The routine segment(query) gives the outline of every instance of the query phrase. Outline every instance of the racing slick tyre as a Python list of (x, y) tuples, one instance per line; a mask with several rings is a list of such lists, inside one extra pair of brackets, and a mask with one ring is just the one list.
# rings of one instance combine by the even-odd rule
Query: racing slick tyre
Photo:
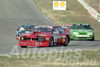
[(53, 47), (54, 43), (54, 41), (53, 37), (50, 38), (49, 47)]
[(66, 37), (66, 42), (64, 46), (68, 46), (68, 45), (70, 41), (69, 37), (67, 35)]
[(89, 41), (94, 41), (95, 40), (93, 35), (93, 38)]
[(19, 46), (22, 48), (27, 48), (27, 46)]

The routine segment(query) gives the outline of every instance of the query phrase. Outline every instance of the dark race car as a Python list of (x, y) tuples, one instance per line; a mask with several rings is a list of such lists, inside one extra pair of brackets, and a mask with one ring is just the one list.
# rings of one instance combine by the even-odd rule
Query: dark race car
[(16, 39), (19, 40), (20, 39), (20, 35), (27, 33), (29, 33), (34, 29), (35, 25), (20, 25), (17, 30), (16, 33)]
[(70, 41), (70, 37), (69, 33), (65, 31), (62, 27), (58, 26), (50, 26), (44, 25), (46, 26), (42, 25), (40, 26), (38, 26), (34, 28), (33, 32), (26, 34), (21, 35), (19, 42), (19, 47), (20, 45), (23, 49), (24, 48), (28, 46), (38, 46), (47, 47), (51, 47), (55, 45), (62, 45), (67, 46), (68, 45)]

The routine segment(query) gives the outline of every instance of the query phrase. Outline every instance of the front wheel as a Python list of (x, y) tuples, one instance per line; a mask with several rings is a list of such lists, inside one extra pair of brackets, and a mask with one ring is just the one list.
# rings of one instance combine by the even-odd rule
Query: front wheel
[(93, 35), (93, 38), (89, 41), (94, 41), (95, 40)]
[(51, 38), (50, 39), (49, 47), (52, 47), (54, 44), (54, 40), (55, 39)]
[(68, 45), (70, 41), (68, 36), (66, 36), (66, 42), (64, 46), (68, 46)]

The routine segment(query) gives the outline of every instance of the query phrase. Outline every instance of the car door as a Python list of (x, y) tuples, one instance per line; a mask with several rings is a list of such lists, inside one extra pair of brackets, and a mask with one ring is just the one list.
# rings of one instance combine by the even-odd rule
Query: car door
[(61, 45), (64, 45), (66, 41), (66, 32), (62, 27), (58, 27), (60, 33), (58, 34), (61, 36), (60, 41), (59, 41)]
[(54, 39), (54, 45), (57, 44), (55, 45), (59, 44), (59, 31), (57, 27), (54, 27), (53, 30), (53, 35), (52, 35)]

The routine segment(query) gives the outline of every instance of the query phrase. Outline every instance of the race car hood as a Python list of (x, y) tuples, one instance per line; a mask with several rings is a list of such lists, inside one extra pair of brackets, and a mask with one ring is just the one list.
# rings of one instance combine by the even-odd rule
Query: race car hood
[(18, 34), (25, 33), (25, 31), (18, 31)]
[(42, 32), (33, 32), (33, 35), (35, 36), (39, 35), (37, 36), (50, 36), (51, 34), (52, 33)]
[(93, 32), (93, 30), (89, 29), (72, 29), (69, 31), (76, 32)]
[(19, 33), (27, 33), (32, 32), (28, 30), (24, 30), (26, 31), (16, 31)]
[(18, 37), (19, 36), (23, 34), (21, 33), (25, 33), (25, 31), (16, 31)]
[(31, 32), (27, 34), (23, 34), (22, 36), (26, 36), (26, 37), (31, 38), (34, 37), (32, 38), (36, 38), (36, 36), (43, 36), (44, 37), (51, 36), (51, 33), (44, 32), (34, 31), (36, 32)]

